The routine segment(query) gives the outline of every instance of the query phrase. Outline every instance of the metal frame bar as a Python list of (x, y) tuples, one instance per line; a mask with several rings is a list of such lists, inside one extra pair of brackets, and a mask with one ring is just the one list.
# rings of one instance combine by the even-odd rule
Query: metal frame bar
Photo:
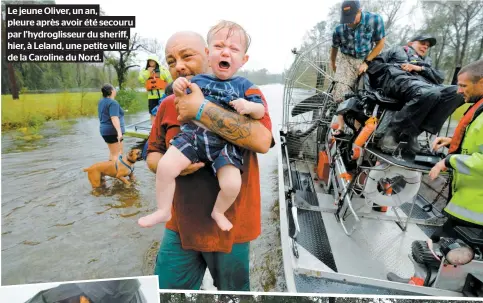
[[(128, 125), (125, 127), (126, 131), (126, 136), (134, 137), (138, 137), (143, 136), (143, 137), (148, 135), (152, 128), (152, 126), (142, 126), (142, 124), (150, 122), (150, 119), (146, 120), (139, 122)], [(146, 133), (142, 133), (138, 134), (138, 132), (139, 130), (144, 131), (148, 132)]]
[[(411, 218), (408, 216), (406, 216), (407, 224), (412, 223), (420, 225), (430, 226), (434, 226), (437, 227), (441, 226), (444, 222), (441, 218), (434, 217), (430, 219), (423, 219)], [(394, 217), (383, 214), (376, 214), (371, 213), (367, 214), (359, 214), (359, 217), (362, 218), (374, 219), (386, 221), (397, 221)]]
[(422, 295), (436, 296), (441, 297), (441, 296), (450, 297), (463, 297), (462, 293), (445, 290), (432, 287), (425, 287), (402, 283), (394, 282), (386, 280), (377, 279), (358, 276), (325, 271), (323, 271), (305, 268), (294, 268), (294, 274), (300, 274), (308, 276), (337, 281), (345, 283), (349, 283), (366, 286), (378, 287), (393, 290), (397, 290), (418, 293)]
[(297, 236), (300, 231), (300, 227), (298, 221), (297, 209), (295, 201), (295, 194), (293, 186), (289, 156), (288, 155), (287, 144), (286, 140), (284, 136), (280, 137), (282, 145), (282, 146), (284, 150), (285, 156), (287, 160), (288, 171), (289, 181), (289, 193), (292, 206), (291, 209), (295, 227), (295, 232), (293, 238), (295, 240)]
[[(335, 198), (337, 202), (343, 204), (337, 208), (336, 215), (346, 235), (351, 236), (355, 230), (360, 221), (360, 219), (353, 207), (351, 199), (352, 194), (353, 180), (349, 181), (349, 182), (339, 177), (343, 174), (347, 173), (345, 166), (337, 146), (337, 139), (334, 138), (335, 140), (331, 146), (326, 145), (326, 149), (328, 152), (330, 168), (327, 189), (330, 190), (330, 187), (333, 186)], [(349, 231), (346, 226), (344, 216), (348, 209), (355, 219), (355, 222)], [(341, 196), (343, 196), (342, 202), (341, 200)], [(359, 176), (357, 175), (354, 179), (355, 179)], [(340, 186), (342, 190), (338, 187)]]
[(136, 127), (136, 125), (137, 125), (148, 122), (151, 120), (149, 119), (145, 120), (142, 120), (144, 121), (134, 123), (126, 126), (124, 127), (127, 129), (131, 127)]
[[(279, 185), (279, 205), (280, 227), (280, 234), (282, 249), (282, 253), (284, 268), (285, 279), (288, 292), (296, 292), (296, 288), (295, 283), (292, 264), (293, 264), (292, 257), (293, 252), (290, 249), (290, 245), (289, 240), (291, 243), (288, 233), (289, 228), (288, 223), (286, 203), (285, 185), (283, 169), (283, 157), (282, 148), (278, 148), (278, 163), (279, 179), (278, 177)], [(286, 159), (288, 165), (290, 159)], [(291, 166), (288, 166), (289, 171)]]

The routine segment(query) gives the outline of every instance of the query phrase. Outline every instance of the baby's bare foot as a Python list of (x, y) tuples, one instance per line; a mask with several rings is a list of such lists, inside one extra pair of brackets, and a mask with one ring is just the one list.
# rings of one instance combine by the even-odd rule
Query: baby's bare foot
[(219, 227), (224, 231), (229, 231), (233, 226), (231, 222), (225, 217), (223, 213), (220, 213), (213, 211), (211, 215), (212, 217), (216, 222)]
[(138, 220), (138, 224), (142, 227), (151, 227), (157, 224), (162, 223), (168, 222), (171, 218), (171, 214), (170, 210), (166, 211), (163, 211), (159, 210), (149, 215), (142, 217)]

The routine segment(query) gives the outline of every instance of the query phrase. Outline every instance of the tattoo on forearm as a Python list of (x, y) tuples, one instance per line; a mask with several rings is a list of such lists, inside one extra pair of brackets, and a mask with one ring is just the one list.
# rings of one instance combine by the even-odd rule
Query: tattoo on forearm
[(251, 121), (247, 117), (234, 113), (226, 111), (217, 107), (209, 107), (205, 112), (211, 123), (211, 130), (230, 141), (238, 141), (245, 138), (249, 137), (251, 133)]

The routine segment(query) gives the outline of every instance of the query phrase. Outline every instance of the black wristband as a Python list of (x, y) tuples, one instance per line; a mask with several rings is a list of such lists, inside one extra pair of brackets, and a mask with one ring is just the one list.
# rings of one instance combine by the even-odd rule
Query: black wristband
[(366, 59), (364, 59), (363, 63), (367, 63), (365, 64), (369, 65), (371, 61), (369, 61)]
[(444, 161), (446, 168), (452, 168), (450, 161), (451, 155), (449, 155), (445, 157)]

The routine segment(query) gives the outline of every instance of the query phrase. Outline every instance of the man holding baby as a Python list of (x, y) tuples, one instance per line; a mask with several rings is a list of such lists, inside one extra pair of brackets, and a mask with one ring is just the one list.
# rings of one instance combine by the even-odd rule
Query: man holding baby
[[(249, 272), (249, 243), (261, 234), (261, 203), (259, 169), (256, 153), (266, 153), (273, 144), (271, 129), (271, 123), (265, 98), (258, 90), (265, 110), (261, 118), (255, 119), (241, 113), (243, 109), (235, 106), (230, 110), (211, 102), (206, 102), (202, 91), (196, 83), (189, 83), (189, 93), (172, 95), (166, 98), (158, 110), (148, 142), (147, 157), (146, 161), (151, 171), (157, 173), (158, 164), (170, 146), (173, 138), (178, 135), (182, 124), (194, 120), (232, 145), (240, 151), (241, 184), (238, 194), (223, 216), (233, 225), (227, 230), (221, 229), (212, 215), (214, 206), (220, 192), (220, 184), (211, 164), (205, 161), (192, 161), (176, 178), (171, 210), (156, 261), (155, 274), (159, 276), (159, 289), (199, 289), (207, 266), (218, 290), (248, 291), (250, 287)], [(234, 60), (231, 56), (244, 56), (243, 64), (249, 59), (246, 53), (249, 42), (242, 27), (235, 23), (224, 21), (212, 27), (208, 34), (208, 46), (202, 36), (193, 32), (178, 32), (170, 37), (166, 45), (166, 59), (173, 81), (182, 77), (190, 81), (196, 75), (211, 74), (208, 57), (211, 51), (221, 52), (227, 61)], [(152, 222), (159, 223), (157, 218), (153, 218)]]

